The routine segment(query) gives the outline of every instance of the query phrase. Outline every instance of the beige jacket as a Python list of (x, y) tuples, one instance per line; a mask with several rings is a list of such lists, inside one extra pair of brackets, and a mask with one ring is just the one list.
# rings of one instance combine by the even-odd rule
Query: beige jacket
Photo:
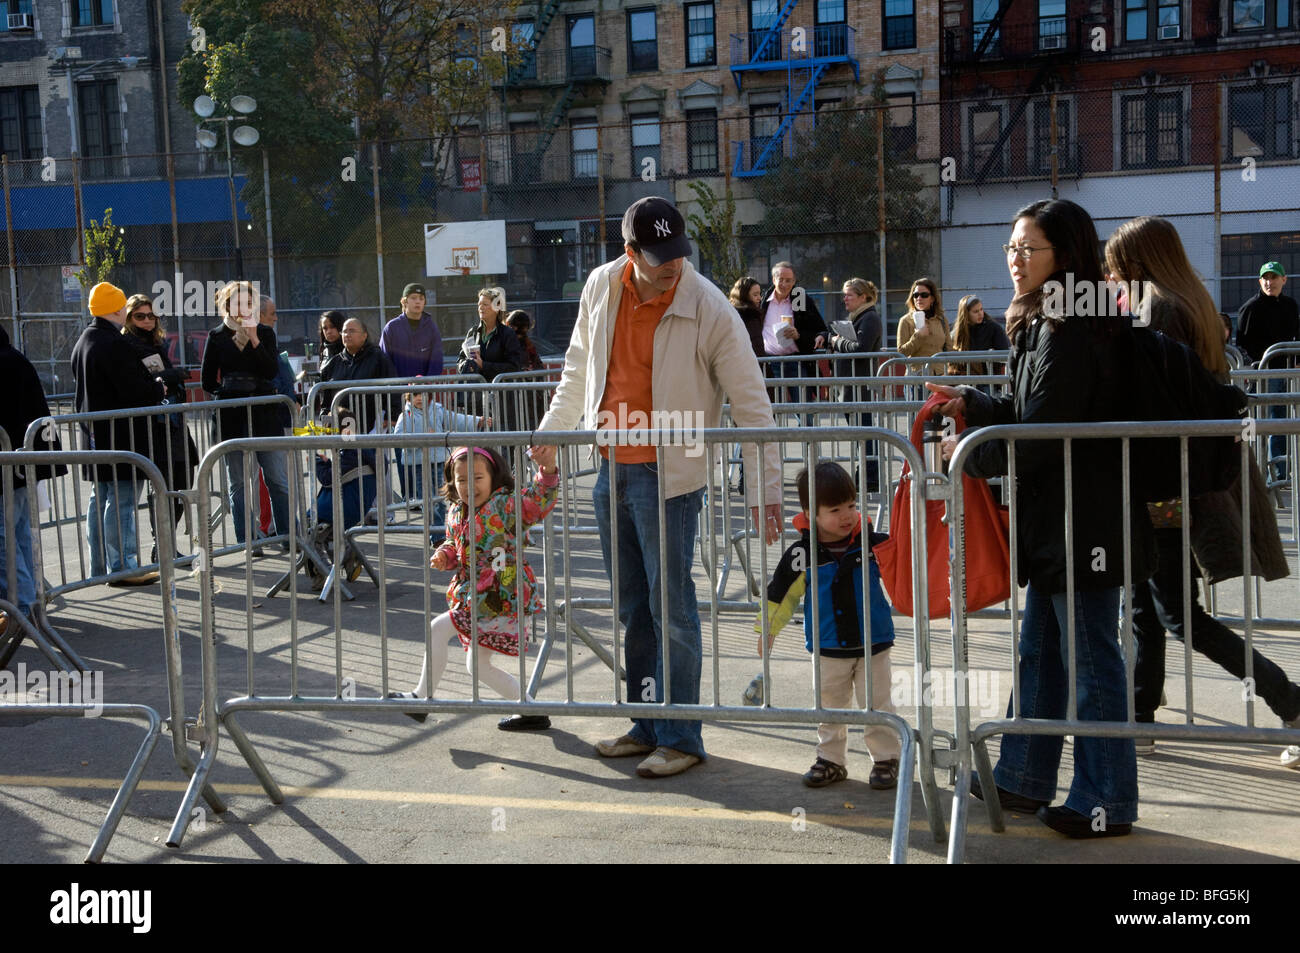
[(924, 328), (916, 329), (910, 311), (899, 319), (897, 334), (897, 348), (906, 357), (927, 357), (951, 348), (948, 331), (943, 320), (936, 315), (926, 320)]
[[(677, 419), (690, 429), (698, 419), (707, 428), (719, 427), (724, 392), (730, 400), (732, 417), (738, 427), (769, 428), (776, 426), (762, 376), (740, 316), (721, 291), (686, 262), (673, 299), (656, 329), (653, 343), (652, 404), (664, 427), (673, 427)], [(538, 430), (577, 430), (580, 421), (593, 428), (604, 392), (616, 318), (623, 289), (621, 276), (629, 258), (622, 257), (597, 268), (589, 276), (581, 296), (578, 317), (566, 355), (562, 378)], [(705, 487), (708, 475), (701, 445), (665, 447), (665, 498), (672, 498)], [(764, 477), (767, 504), (781, 501), (782, 485), (779, 445), (771, 442), (765, 446)], [(760, 473), (756, 444), (745, 444), (743, 451), (747, 474)], [(758, 505), (758, 479), (747, 479), (746, 490), (749, 506)]]

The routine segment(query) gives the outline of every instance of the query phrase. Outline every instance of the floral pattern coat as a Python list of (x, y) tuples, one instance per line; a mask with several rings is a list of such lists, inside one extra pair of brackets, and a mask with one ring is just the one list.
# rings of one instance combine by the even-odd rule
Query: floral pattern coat
[[(474, 600), (479, 626), (478, 644), (513, 657), (519, 653), (518, 620), (521, 609), (525, 616), (543, 609), (533, 569), (516, 554), (516, 503), (514, 493), (501, 488), (474, 514), (472, 526), (463, 503), (452, 504), (447, 515), (448, 538), (438, 548), (451, 563), (455, 574), (447, 590), (446, 596), (461, 643), (468, 648), (470, 641), (470, 599)], [(546, 475), (539, 472), (521, 494), (520, 514), (524, 529), (542, 521), (555, 505), (559, 474)], [(477, 581), (471, 591), (469, 538), (475, 540)], [(518, 603), (517, 566), (523, 566), (522, 603)]]

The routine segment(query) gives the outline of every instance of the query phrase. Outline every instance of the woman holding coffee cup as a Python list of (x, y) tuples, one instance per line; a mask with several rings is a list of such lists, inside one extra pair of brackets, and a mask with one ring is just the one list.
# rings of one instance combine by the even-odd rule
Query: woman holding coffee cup
[[(950, 333), (937, 285), (930, 279), (922, 276), (913, 283), (908, 300), (911, 309), (899, 319), (897, 334), (897, 348), (906, 357), (927, 357), (950, 349)], [(909, 368), (909, 373), (924, 373), (924, 368)]]
[[(515, 331), (505, 321), (507, 310), (504, 288), (488, 287), (479, 291), (477, 302), (479, 322), (467, 332), (461, 351), (462, 355), (457, 368), (460, 374), (479, 374), (489, 382), (501, 374), (521, 371), (523, 367), (523, 351)], [(512, 400), (506, 400), (501, 415), (506, 430), (515, 430), (516, 409)]]

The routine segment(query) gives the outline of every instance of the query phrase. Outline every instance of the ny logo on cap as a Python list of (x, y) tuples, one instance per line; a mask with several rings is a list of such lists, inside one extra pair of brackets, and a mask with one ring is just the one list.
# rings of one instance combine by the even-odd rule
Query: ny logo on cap
[(667, 219), (660, 219), (655, 222), (654, 225), (657, 237), (665, 237), (671, 235), (671, 230)]

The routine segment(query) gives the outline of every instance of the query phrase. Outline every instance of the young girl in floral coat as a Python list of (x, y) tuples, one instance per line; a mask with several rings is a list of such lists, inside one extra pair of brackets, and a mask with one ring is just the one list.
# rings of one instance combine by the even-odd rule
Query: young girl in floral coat
[[(541, 469), (522, 493), (518, 513), (509, 463), (495, 450), (476, 447), (455, 450), (445, 464), (443, 494), (448, 505), (448, 539), (433, 552), (431, 568), (455, 573), (446, 593), (449, 609), (431, 622), (433, 653), (422, 666), (421, 677), (414, 693), (391, 692), (389, 698), (427, 698), (427, 684), (438, 685), (447, 660), (447, 647), (453, 632), (467, 650), (467, 669), (473, 674), (474, 657), (468, 654), (471, 641), (471, 598), (474, 604), (477, 626), (477, 678), (505, 699), (519, 698), (519, 683), (513, 675), (492, 665), (493, 653), (516, 657), (520, 654), (519, 631), (524, 629), (524, 652), (527, 648), (528, 616), (542, 609), (533, 571), (517, 554), (517, 532), (543, 520), (554, 506), (558, 481), (558, 469)], [(548, 717), (515, 715), (499, 722), (501, 730), (538, 730), (551, 727)], [(476, 584), (470, 583), (471, 541), (475, 551)], [(409, 716), (423, 723), (426, 715), (410, 711)], [(471, 493), (474, 510), (471, 521), (469, 512)], [(517, 573), (522, 567), (522, 584)]]

